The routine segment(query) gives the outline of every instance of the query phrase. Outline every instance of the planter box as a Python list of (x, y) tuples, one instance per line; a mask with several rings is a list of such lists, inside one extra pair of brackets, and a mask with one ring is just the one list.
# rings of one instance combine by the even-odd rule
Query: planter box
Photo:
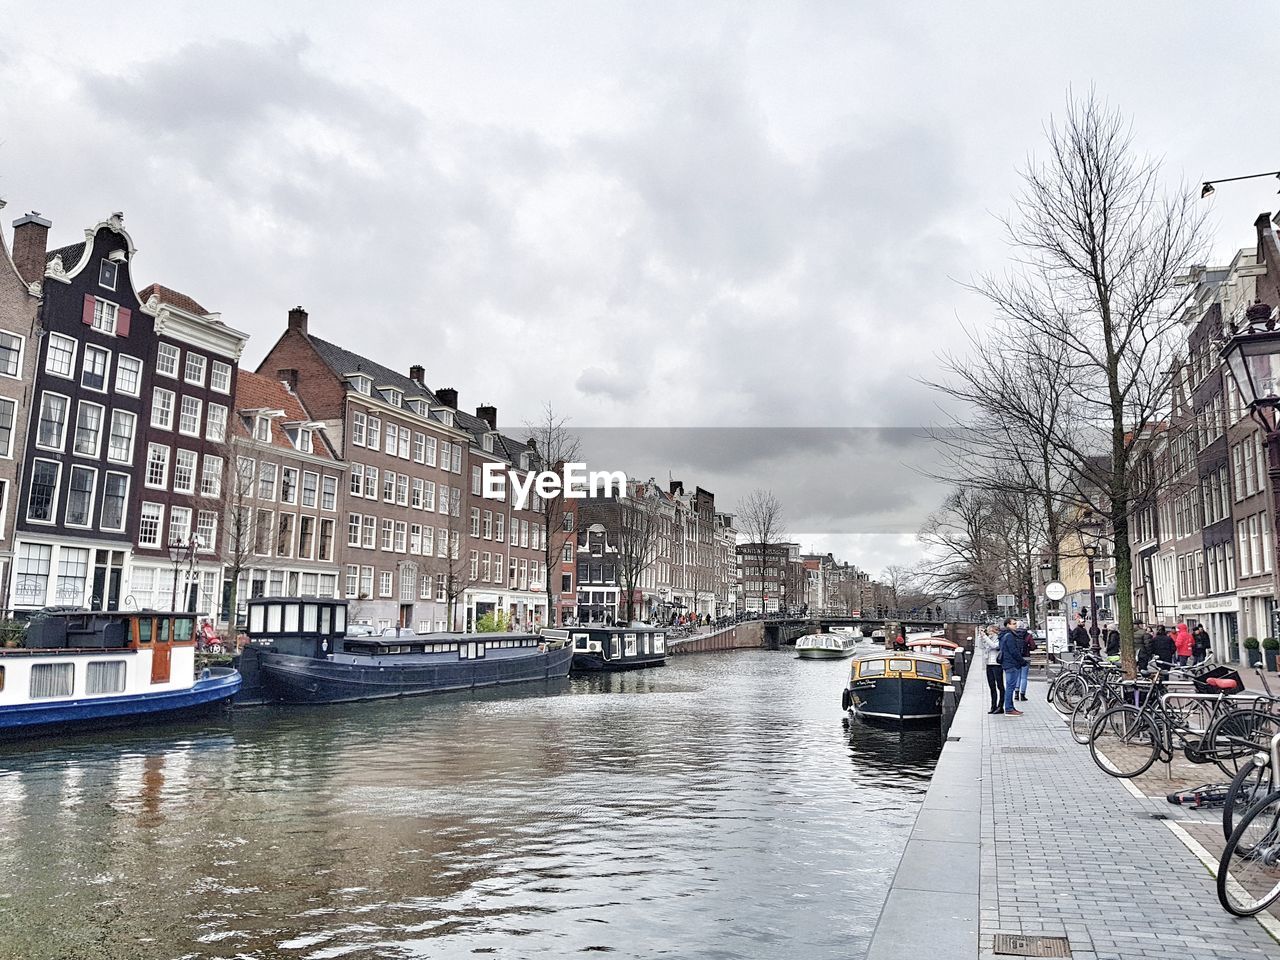
[(1249, 667), (1254, 667), (1261, 664), (1263, 651), (1259, 649), (1257, 650), (1250, 650), (1246, 649), (1245, 652), (1247, 659), (1247, 663)]
[(1263, 650), (1264, 654), (1266, 669), (1273, 672), (1277, 670), (1277, 660), (1280, 655), (1280, 650)]

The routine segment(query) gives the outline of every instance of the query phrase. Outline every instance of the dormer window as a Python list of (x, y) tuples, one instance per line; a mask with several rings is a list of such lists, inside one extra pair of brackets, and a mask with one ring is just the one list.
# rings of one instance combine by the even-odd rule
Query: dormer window
[(409, 402), (410, 409), (417, 414), (421, 416), (427, 416), (427, 405), (422, 399), (414, 399)]
[(387, 402), (395, 406), (401, 406), (403, 401), (403, 393), (399, 390), (391, 388), (383, 388), (382, 392)]
[(117, 280), (117, 264), (105, 258), (100, 261), (100, 270), (99, 285), (109, 290), (115, 291)]
[(358, 375), (351, 378), (351, 382), (357, 392), (367, 396), (372, 394), (372, 382), (370, 378)]
[(519, 459), (520, 469), (527, 472), (530, 468), (529, 454), (527, 452), (521, 454)]
[(442, 424), (447, 427), (453, 427), (453, 412), (448, 410), (442, 410), (440, 413)]
[(494, 442), (492, 434), (485, 434), (482, 438), (482, 443), (483, 449), (487, 452), (492, 452), (494, 447)]
[(312, 430), (303, 428), (296, 431), (294, 439), (294, 447), (301, 452), (308, 453), (313, 453), (313, 445)]
[(260, 441), (269, 442), (271, 438), (270, 418), (263, 416), (258, 416), (255, 420), (254, 437)]

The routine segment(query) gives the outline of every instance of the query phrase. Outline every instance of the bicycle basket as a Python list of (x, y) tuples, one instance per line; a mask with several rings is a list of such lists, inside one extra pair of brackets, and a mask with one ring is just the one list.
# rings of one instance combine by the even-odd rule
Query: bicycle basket
[(1244, 684), (1240, 672), (1228, 667), (1220, 666), (1212, 669), (1193, 680), (1195, 692), (1213, 694), (1223, 692), (1221, 687), (1207, 682), (1211, 679), (1225, 679), (1235, 681), (1236, 687), (1227, 693), (1241, 692), (1244, 688)]

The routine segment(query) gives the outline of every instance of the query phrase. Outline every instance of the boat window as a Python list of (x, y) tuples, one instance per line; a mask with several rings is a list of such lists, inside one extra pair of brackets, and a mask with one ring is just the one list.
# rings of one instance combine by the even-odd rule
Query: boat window
[(69, 663), (32, 664), (30, 679), (30, 698), (35, 699), (71, 696), (74, 682), (74, 664)]
[(943, 677), (943, 669), (942, 664), (923, 661), (917, 661), (916, 666), (916, 672), (918, 676), (941, 680)]
[(636, 636), (633, 634), (628, 634), (625, 636), (626, 646), (626, 656), (636, 656)]
[(486, 655), (487, 644), (483, 643), (480, 643), (475, 645), (477, 657), (482, 658)]
[(580, 637), (575, 640), (575, 649), (580, 650), (586, 650), (588, 647), (588, 641), (585, 637)]
[(664, 654), (665, 650), (665, 640), (663, 634), (655, 634), (653, 638), (653, 650), (655, 654)]
[(153, 620), (150, 618), (140, 618), (137, 620), (138, 630), (138, 639), (140, 644), (148, 644), (151, 642), (153, 630)]
[(125, 688), (126, 670), (126, 662), (122, 660), (111, 660), (107, 661), (90, 661), (87, 666), (86, 695), (124, 692)]
[(345, 606), (337, 606), (333, 609), (334, 623), (334, 633), (340, 635), (346, 633), (346, 628), (347, 610)]
[(283, 606), (284, 612), (284, 632), (289, 633), (295, 633), (299, 632), (299, 624), (300, 614), (299, 605), (295, 604), (289, 604)]
[(319, 633), (326, 635), (331, 634), (331, 626), (333, 609), (328, 606), (323, 606), (319, 608)]
[(889, 661), (889, 669), (894, 671), (903, 672), (912, 672), (914, 668), (914, 661), (907, 659), (894, 659)]
[(621, 648), (619, 638), (616, 636), (611, 636), (609, 639), (610, 658), (616, 658), (620, 657), (620, 652)]
[(303, 607), (303, 631), (309, 633), (315, 633), (319, 627), (319, 607), (315, 604), (305, 604)]
[(254, 605), (249, 608), (249, 619), (248, 626), (250, 634), (259, 634), (263, 632), (265, 619), (265, 611), (263, 605)]
[(165, 643), (169, 642), (170, 621), (169, 618), (161, 618), (156, 621), (156, 628), (155, 639), (157, 643)]
[(267, 607), (267, 622), (266, 633), (280, 633), (282, 628), (282, 620), (283, 616), (281, 604), (272, 604)]
[(884, 675), (885, 670), (885, 661), (881, 660), (868, 660), (866, 661), (861, 661), (858, 666), (858, 674), (860, 677)]
[(194, 631), (194, 620), (187, 618), (176, 618), (173, 622), (173, 640), (177, 642), (191, 641)]

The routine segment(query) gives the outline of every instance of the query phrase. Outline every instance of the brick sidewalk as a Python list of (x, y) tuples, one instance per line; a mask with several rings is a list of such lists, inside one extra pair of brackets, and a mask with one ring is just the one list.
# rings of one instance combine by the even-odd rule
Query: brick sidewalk
[(1219, 906), (1212, 875), (1153, 813), (1179, 819), (1214, 819), (1216, 812), (1192, 814), (1161, 799), (1140, 799), (1095, 766), (1087, 748), (1074, 743), (1062, 719), (1045, 700), (1043, 683), (1033, 683), (1022, 719), (983, 715), (982, 790), (980, 876), (980, 957), (1005, 957), (991, 952), (994, 933), (1068, 937), (1074, 960), (1129, 960), (1146, 957), (1176, 960), (1252, 960), (1280, 957), (1280, 947), (1254, 919), (1234, 919)]

